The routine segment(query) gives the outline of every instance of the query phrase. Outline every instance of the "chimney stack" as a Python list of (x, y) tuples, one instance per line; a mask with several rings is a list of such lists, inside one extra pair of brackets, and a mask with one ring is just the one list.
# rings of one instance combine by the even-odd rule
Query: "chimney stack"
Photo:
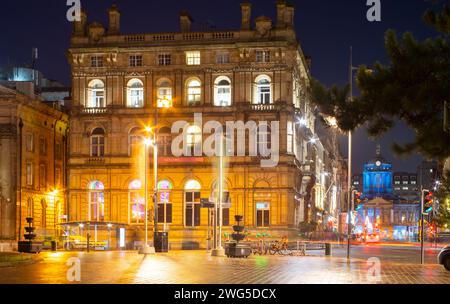
[(87, 28), (87, 14), (85, 10), (83, 9), (81, 12), (80, 21), (74, 21), (74, 35), (77, 36), (86, 36)]
[(187, 11), (183, 10), (180, 14), (180, 26), (181, 32), (190, 32), (193, 20)]
[(285, 14), (285, 23), (286, 27), (290, 28), (291, 30), (294, 26), (294, 18), (295, 8), (293, 4), (288, 4), (286, 5)]
[(109, 9), (108, 14), (109, 12), (109, 25), (108, 34), (119, 34), (120, 32), (120, 20), (121, 14), (119, 10), (115, 4)]
[(244, 30), (250, 30), (251, 28), (251, 10), (252, 4), (247, 1), (246, 1), (242, 3), (241, 4), (242, 20), (242, 24), (241, 29)]
[(286, 8), (287, 6), (285, 0), (278, 0), (276, 4), (277, 8), (277, 23), (276, 27), (279, 28), (285, 28), (286, 26), (286, 22), (285, 18), (286, 12)]

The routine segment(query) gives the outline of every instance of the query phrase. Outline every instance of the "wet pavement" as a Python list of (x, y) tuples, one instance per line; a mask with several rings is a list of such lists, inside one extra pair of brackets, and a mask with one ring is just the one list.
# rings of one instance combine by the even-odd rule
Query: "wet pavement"
[[(177, 251), (145, 257), (133, 252), (102, 252), (86, 253), (68, 252), (46, 253), (41, 254), (43, 261), (29, 265), (23, 265), (15, 267), (0, 268), (0, 284), (69, 284), (73, 283), (90, 284), (304, 284), (328, 284), (332, 283), (343, 284), (383, 283), (392, 284), (450, 284), (450, 272), (445, 271), (443, 267), (436, 264), (437, 249), (427, 250), (427, 264), (423, 266), (418, 264), (420, 251), (416, 248), (395, 248), (372, 246), (360, 246), (352, 248), (352, 262), (347, 264), (345, 247), (334, 246), (333, 257), (324, 257), (322, 252), (309, 252), (307, 257), (253, 256), (247, 259), (232, 259), (211, 257), (206, 251)], [(78, 258), (80, 262), (80, 282), (69, 282), (67, 274), (73, 270), (73, 264), (66, 264), (70, 258)]]

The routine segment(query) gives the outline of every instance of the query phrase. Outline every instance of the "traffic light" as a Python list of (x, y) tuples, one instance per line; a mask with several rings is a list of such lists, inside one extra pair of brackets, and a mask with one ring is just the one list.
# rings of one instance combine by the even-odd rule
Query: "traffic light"
[(362, 201), (362, 198), (361, 200), (362, 193), (360, 192), (355, 192), (354, 195), (354, 202), (355, 210), (359, 210), (361, 208), (357, 208), (361, 205)]
[(428, 214), (432, 212), (434, 208), (434, 196), (433, 192), (429, 191), (425, 191), (427, 192), (424, 192), (424, 201), (423, 208), (422, 212)]

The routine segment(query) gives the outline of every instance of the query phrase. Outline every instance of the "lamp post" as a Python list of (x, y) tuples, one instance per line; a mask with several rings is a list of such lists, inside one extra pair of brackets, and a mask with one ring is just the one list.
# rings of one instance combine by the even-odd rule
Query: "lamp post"
[[(218, 226), (219, 231), (217, 236), (217, 231), (215, 226), (214, 232), (216, 235), (215, 239), (214, 248), (211, 254), (213, 256), (225, 256), (225, 251), (222, 245), (222, 232), (223, 220), (222, 216), (223, 210), (222, 206), (223, 200), (223, 193), (224, 171), (224, 145), (223, 143), (224, 139), (222, 135), (220, 137), (219, 166), (219, 170), (218, 203), (216, 199), (215, 210), (215, 222), (219, 221)], [(218, 216), (216, 215), (218, 211)]]
[[(144, 186), (145, 208), (145, 221), (144, 225), (145, 229), (144, 234), (144, 243), (139, 252), (139, 254), (154, 254), (155, 252), (155, 248), (148, 245), (148, 148), (151, 144), (152, 146), (152, 140), (148, 137), (144, 139), (144, 156), (145, 170)], [(150, 128), (146, 128), (147, 133), (148, 133), (152, 130)]]

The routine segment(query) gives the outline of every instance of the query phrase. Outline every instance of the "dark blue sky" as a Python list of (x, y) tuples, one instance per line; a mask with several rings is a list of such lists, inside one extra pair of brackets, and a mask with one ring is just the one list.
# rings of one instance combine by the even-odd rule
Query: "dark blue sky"
[[(366, 0), (292, 0), (296, 7), (295, 21), (298, 37), (306, 55), (312, 56), (312, 75), (327, 85), (347, 83), (348, 75), (349, 46), (353, 46), (355, 65), (363, 64), (370, 65), (377, 60), (386, 62), (386, 55), (384, 49), (384, 32), (391, 27), (399, 32), (412, 31), (418, 39), (438, 35), (422, 23), (421, 18), (424, 11), (432, 5), (430, 0), (382, 0), (382, 22), (369, 23), (366, 18), (367, 7)], [(66, 19), (66, 0), (17, 0), (15, 1), (3, 1), (0, 10), (0, 65), (9, 63), (20, 64), (30, 62), (32, 47), (39, 47), (39, 57), (38, 68), (48, 77), (70, 84), (69, 66), (65, 57), (72, 26)], [(87, 8), (89, 21), (99, 21), (107, 25), (107, 9), (115, 2), (122, 11), (122, 32), (127, 33), (158, 32), (178, 31), (178, 12), (186, 8), (194, 19), (198, 28), (207, 23), (213, 24), (220, 29), (237, 29), (240, 25), (240, 0), (192, 0), (188, 1), (180, 0), (151, 1), (135, 0), (81, 0), (83, 7)], [(417, 156), (401, 159), (396, 158), (391, 152), (392, 141), (407, 142), (414, 134), (403, 126), (398, 126), (380, 140), (384, 156), (393, 162), (395, 171), (414, 171), (421, 158)], [(354, 161), (355, 171), (360, 171), (363, 163), (374, 155), (376, 143), (369, 140), (364, 131), (360, 130), (355, 134), (354, 145)], [(265, 15), (276, 19), (275, 0), (253, 0), (253, 17)], [(343, 154), (347, 153), (346, 144), (343, 144)]]

